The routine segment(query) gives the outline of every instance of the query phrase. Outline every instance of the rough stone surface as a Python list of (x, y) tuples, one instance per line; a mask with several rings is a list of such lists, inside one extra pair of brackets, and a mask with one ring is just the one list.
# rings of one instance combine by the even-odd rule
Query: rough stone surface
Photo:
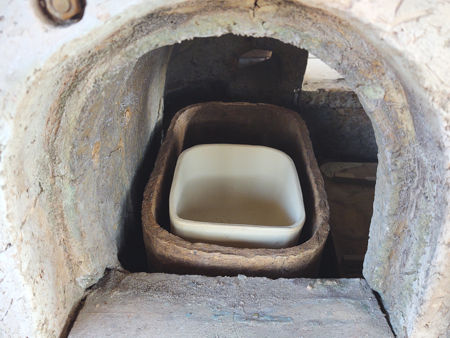
[[(83, 112), (91, 95), (93, 101), (101, 101), (100, 96), (113, 97), (124, 84), (125, 76), (141, 56), (156, 48), (200, 36), (217, 36), (229, 33), (273, 38), (307, 49), (341, 73), (355, 92), (372, 122), (377, 141), (379, 163), (373, 215), (364, 272), (370, 286), (379, 292), (390, 316), (394, 331), (401, 336), (446, 336), (450, 320), (450, 209), (450, 158), (449, 77), (449, 2), (444, 0), (337, 0), (296, 0), (283, 2), (244, 0), (209, 1), (199, 0), (134, 0), (118, 2), (111, 0), (90, 0), (81, 21), (68, 27), (54, 27), (42, 18), (35, 1), (15, 1), (0, 3), (0, 63), (3, 67), (0, 77), (0, 225), (0, 329), (5, 336), (55, 336), (59, 334), (70, 311), (80, 298), (84, 288), (98, 280), (105, 267), (118, 264), (116, 257), (122, 217), (117, 210), (119, 195), (125, 198), (128, 175), (123, 174), (115, 159), (110, 170), (103, 167), (110, 177), (95, 174), (93, 164), (85, 167), (73, 159), (96, 153), (97, 147), (77, 147), (71, 136), (84, 134), (80, 116), (104, 123), (90, 131), (99, 135), (108, 125), (119, 122), (119, 112), (107, 110), (93, 106), (88, 114)], [(120, 133), (116, 130), (98, 154), (115, 158)], [(111, 185), (109, 191), (120, 191), (116, 197), (95, 193), (92, 185), (101, 179)], [(100, 215), (116, 215), (102, 223)], [(94, 135), (87, 131), (86, 140), (95, 140)], [(150, 101), (161, 106), (159, 97)], [(98, 208), (103, 198), (109, 202)], [(75, 188), (81, 179), (86, 183)], [(151, 118), (158, 119), (155, 109)]]
[(268, 337), (372, 337), (377, 338), (393, 336), (372, 292), (365, 281), (360, 279), (328, 280), (300, 279), (285, 279), (271, 280), (266, 278), (228, 277), (185, 276), (162, 274), (126, 274), (115, 272), (105, 278), (100, 287), (89, 294), (81, 311), (78, 316), (68, 337)]
[(335, 89), (330, 89), (326, 90), (320, 89), (313, 91), (308, 91), (302, 90), (301, 97), (299, 104), (300, 110), (300, 114), (307, 124), (310, 131), (315, 153), (319, 161), (328, 160), (355, 161), (377, 161), (377, 147), (374, 132), (369, 118), (360, 103), (355, 93), (349, 90)]
[[(293, 107), (295, 97), (299, 95), (307, 60), (307, 51), (282, 42), (278, 40), (265, 38), (256, 38), (227, 34), (218, 38), (201, 38), (185, 41), (174, 46), (167, 72), (165, 107), (165, 113), (170, 118), (179, 110), (191, 104), (208, 101), (238, 101), (275, 104), (289, 108)], [(272, 54), (269, 60), (249, 66), (239, 65), (239, 56), (253, 49), (271, 50)]]
[[(146, 53), (135, 63), (125, 64), (121, 67), (88, 79), (80, 85), (86, 97), (70, 99), (70, 95), (60, 94), (64, 107), (57, 105), (50, 106), (47, 119), (33, 118), (24, 128), (25, 133), (22, 142), (28, 146), (13, 152), (17, 162), (10, 162), (8, 166), (17, 167), (22, 178), (20, 182), (7, 184), (9, 191), (16, 190), (15, 198), (7, 201), (10, 209), (17, 213), (8, 217), (19, 225), (16, 233), (11, 232), (5, 248), (17, 257), (0, 266), (6, 278), (0, 277), (5, 286), (2, 292), (9, 304), (4, 313), (5, 332), (6, 336), (27, 335), (56, 335), (64, 325), (70, 312), (83, 296), (84, 290), (103, 276), (105, 268), (119, 266), (118, 252), (123, 240), (123, 234), (133, 222), (134, 209), (130, 202), (130, 189), (137, 168), (143, 157), (146, 145), (156, 124), (162, 118), (165, 70), (168, 60), (168, 48), (163, 48)], [(22, 315), (34, 314), (39, 317), (48, 310), (65, 315), (54, 316), (52, 320), (46, 319), (35, 327), (34, 318), (24, 321)], [(6, 287), (15, 273), (14, 263), (19, 264), (24, 284), (24, 288), (17, 288), (11, 280), (11, 287)], [(29, 308), (24, 311), (21, 304), (28, 294)], [(24, 118), (28, 111), (18, 113)], [(14, 293), (19, 293), (15, 301)], [(28, 330), (24, 324), (31, 325)], [(5, 292), (12, 289), (13, 293)]]

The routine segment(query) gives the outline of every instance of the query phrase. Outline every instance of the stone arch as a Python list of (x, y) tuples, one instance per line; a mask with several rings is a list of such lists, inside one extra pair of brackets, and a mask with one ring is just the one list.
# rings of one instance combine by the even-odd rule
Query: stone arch
[[(6, 141), (4, 176), (12, 179), (4, 191), (9, 227), (11, 242), (20, 254), (20, 278), (26, 290), (25, 305), (32, 313), (30, 329), (45, 335), (59, 332), (72, 307), (77, 303), (85, 289), (101, 277), (105, 268), (117, 266), (117, 241), (121, 234), (122, 207), (133, 172), (143, 155), (139, 146), (147, 142), (161, 112), (166, 61), (170, 51), (164, 46), (195, 37), (217, 36), (227, 33), (260, 37), (271, 37), (309, 50), (343, 74), (358, 96), (373, 124), (379, 150), (379, 167), (368, 251), (365, 259), (364, 274), (372, 288), (380, 293), (396, 332), (401, 335), (420, 332), (425, 329), (431, 315), (422, 318), (425, 312), (440, 313), (431, 304), (438, 295), (432, 291), (449, 280), (448, 269), (438, 264), (449, 250), (441, 247), (448, 231), (447, 189), (445, 185), (447, 156), (443, 156), (447, 137), (441, 128), (444, 99), (418, 84), (417, 68), (406, 69), (395, 49), (387, 43), (379, 42), (381, 32), (356, 18), (349, 19), (349, 9), (341, 8), (336, 12), (317, 1), (314, 8), (298, 2), (231, 1), (173, 1), (163, 7), (143, 1), (120, 11), (100, 29), (81, 34), (82, 44), (73, 36), (35, 74), (26, 94), (15, 109), (11, 138)], [(147, 78), (136, 76), (149, 69), (153, 69)], [(110, 179), (103, 187), (95, 183), (103, 179)], [(83, 21), (90, 16), (88, 5)]]

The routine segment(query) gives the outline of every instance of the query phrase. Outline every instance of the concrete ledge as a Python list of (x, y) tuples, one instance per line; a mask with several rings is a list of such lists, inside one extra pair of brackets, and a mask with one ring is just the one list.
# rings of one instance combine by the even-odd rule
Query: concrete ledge
[(339, 279), (334, 280), (314, 279), (281, 279), (273, 280), (265, 278), (240, 276), (236, 277), (214, 277), (143, 273), (129, 274), (114, 271), (105, 277), (98, 286), (88, 297), (74, 324), (69, 337), (207, 337), (368, 337), (392, 337), (391, 331), (372, 292), (365, 281), (361, 279)]

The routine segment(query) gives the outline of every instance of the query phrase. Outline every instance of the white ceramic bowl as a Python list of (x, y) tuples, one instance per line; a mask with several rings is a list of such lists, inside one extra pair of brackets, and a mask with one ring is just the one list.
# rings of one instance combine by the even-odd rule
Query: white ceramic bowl
[(195, 242), (205, 242), (231, 246), (279, 248), (295, 245), (305, 220), (305, 213), (301, 188), (296, 169), (291, 157), (278, 150), (262, 146), (226, 144), (206, 144), (194, 146), (182, 152), (177, 161), (169, 199), (169, 209), (172, 232), (185, 239)]

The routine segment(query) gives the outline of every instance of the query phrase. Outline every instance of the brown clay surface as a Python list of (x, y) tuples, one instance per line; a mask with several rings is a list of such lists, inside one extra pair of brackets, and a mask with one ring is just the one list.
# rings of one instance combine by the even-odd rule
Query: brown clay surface
[[(181, 110), (173, 119), (159, 153), (154, 170), (146, 187), (142, 209), (143, 230), (148, 259), (152, 270), (181, 273), (215, 275), (235, 275), (241, 273), (254, 276), (287, 277), (316, 275), (321, 253), (329, 232), (328, 218), (329, 214), (328, 205), (323, 180), (314, 156), (307, 128), (297, 113), (280, 107), (264, 104), (209, 102), (211, 103), (193, 105)], [(192, 243), (170, 233), (169, 228), (168, 199), (173, 173), (178, 155), (185, 149), (202, 143), (228, 143), (265, 145), (285, 152), (293, 159), (298, 172), (304, 196), (306, 219), (298, 245), (282, 249), (254, 249), (229, 247), (203, 243)]]

